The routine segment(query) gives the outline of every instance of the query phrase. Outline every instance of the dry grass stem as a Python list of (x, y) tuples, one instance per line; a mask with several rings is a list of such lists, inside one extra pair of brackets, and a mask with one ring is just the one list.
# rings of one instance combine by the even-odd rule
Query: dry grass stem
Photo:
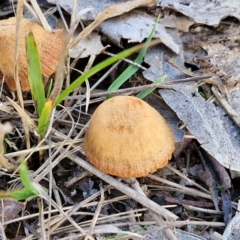
[[(135, 190), (140, 194), (144, 196), (146, 196), (145, 195), (137, 180), (134, 178), (130, 178), (128, 181)], [(166, 225), (161, 215), (154, 213), (156, 212), (150, 211), (149, 210), (150, 214), (159, 226), (164, 226)], [(165, 236), (166, 236), (168, 240), (177, 240), (176, 236), (174, 234), (170, 228), (165, 228), (167, 229), (163, 229), (163, 232)]]
[(150, 174), (149, 173), (148, 177), (159, 182), (175, 187), (175, 188), (183, 190), (185, 193), (186, 194), (187, 194), (200, 197), (212, 200), (212, 199), (211, 195), (204, 193), (201, 192), (194, 189), (191, 189), (187, 187), (181, 185), (170, 181), (154, 175)]
[(219, 103), (224, 109), (230, 117), (236, 124), (239, 128), (240, 126), (240, 116), (231, 106), (225, 99), (214, 85), (213, 87), (212, 85), (211, 89), (214, 95)]
[(129, 187), (128, 187), (114, 178), (100, 171), (93, 166), (88, 163), (75, 155), (69, 153), (65, 156), (77, 164), (89, 171), (114, 187), (123, 193), (127, 195), (144, 206), (155, 212), (160, 215), (167, 219), (177, 219), (178, 217), (169, 211), (152, 201), (146, 197), (138, 194), (138, 193)]

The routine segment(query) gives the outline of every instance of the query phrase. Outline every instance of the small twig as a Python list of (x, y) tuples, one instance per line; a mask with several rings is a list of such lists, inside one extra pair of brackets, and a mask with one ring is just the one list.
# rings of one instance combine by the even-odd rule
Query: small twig
[(178, 218), (177, 216), (161, 206), (152, 201), (146, 197), (138, 194), (136, 191), (131, 188), (120, 182), (114, 178), (102, 172), (93, 166), (74, 154), (69, 153), (65, 156), (85, 169), (89, 171), (100, 178), (104, 181), (115, 187), (118, 190), (122, 192), (149, 209), (163, 217), (167, 219), (171, 219), (175, 220)]
[(76, 176), (66, 181), (64, 185), (66, 185), (64, 186), (68, 188), (80, 180), (90, 175), (89, 174), (88, 172), (84, 172), (82, 173), (78, 176)]
[(97, 93), (91, 94), (91, 97), (100, 97), (110, 95), (118, 95), (124, 93), (130, 92), (135, 93), (146, 89), (153, 88), (162, 88), (171, 89), (173, 85), (181, 83), (183, 83), (197, 81), (208, 78), (209, 76), (210, 75), (207, 75), (203, 76), (193, 77), (181, 79), (177, 80), (169, 81), (162, 83), (154, 83), (146, 85), (141, 86), (137, 86), (124, 89), (122, 89), (114, 91), (106, 91), (101, 93)]
[[(68, 219), (84, 205), (90, 201), (96, 198), (99, 194), (100, 193), (96, 193), (94, 194), (90, 197), (84, 200), (77, 204), (71, 209), (65, 213), (63, 217), (61, 215), (61, 217), (57, 222), (57, 223), (50, 228), (49, 233), (50, 234), (51, 234), (62, 224)], [(85, 235), (86, 235), (86, 232), (82, 233)]]
[[(122, 60), (126, 62), (139, 68), (145, 71), (149, 70), (148, 69), (137, 63), (126, 58), (122, 58)], [(104, 53), (107, 55), (111, 56), (115, 56), (117, 54), (113, 54), (109, 52), (105, 51)]]
[(149, 174), (148, 177), (152, 179), (163, 183), (180, 189), (185, 191), (185, 194), (187, 194), (200, 197), (212, 200), (212, 198), (210, 194), (203, 193), (194, 189), (191, 189), (181, 185), (162, 178), (151, 174)]
[[(137, 180), (133, 178), (129, 179), (127, 179), (127, 180), (136, 191), (140, 194), (144, 196), (146, 196), (145, 195), (139, 184)], [(164, 221), (161, 216), (160, 216), (154, 212), (153, 211), (149, 211), (153, 218), (157, 223), (160, 226), (164, 226), (166, 225)], [(166, 237), (170, 240), (177, 240), (176, 236), (175, 236), (170, 228), (165, 228), (167, 229), (163, 229), (163, 232)]]
[(208, 194), (210, 194), (210, 192), (206, 189), (200, 185), (190, 179), (182, 173), (176, 169), (169, 165), (165, 166), (170, 170), (172, 171), (184, 179), (187, 180), (190, 185), (193, 185), (199, 188), (203, 191)]
[(182, 206), (186, 209), (192, 211), (201, 212), (211, 214), (218, 214), (223, 215), (223, 211), (214, 210), (210, 209), (202, 208), (197, 207), (183, 204)]
[(89, 230), (85, 238), (85, 240), (89, 238), (89, 235), (90, 237), (93, 231), (94, 227), (95, 226), (100, 213), (101, 208), (102, 208), (104, 200), (104, 193), (102, 188), (100, 189), (101, 193), (101, 197), (96, 210), (95, 213), (95, 214), (92, 220), (90, 225)]
[(18, 151), (10, 153), (5, 154), (4, 156), (8, 158), (19, 157), (19, 158), (28, 154), (44, 150), (51, 148), (55, 148), (61, 146), (72, 145), (77, 145), (81, 144), (82, 140), (82, 139), (75, 140), (71, 139), (70, 140), (65, 142), (64, 145), (60, 142), (54, 143), (51, 144), (51, 146), (47, 145), (44, 145), (39, 147), (35, 147), (28, 149)]
[(217, 89), (216, 87), (212, 86), (211, 89), (213, 93), (217, 100), (228, 114), (230, 118), (234, 121), (239, 128), (240, 128), (240, 116), (230, 105), (224, 98)]
[(45, 232), (46, 227), (44, 221), (43, 209), (44, 210), (43, 204), (43, 200), (44, 199), (40, 198), (38, 200), (39, 215), (40, 223), (41, 235), (41, 239), (43, 240), (47, 240), (46, 231)]
[[(0, 238), (3, 240), (7, 240), (3, 226), (1, 220), (0, 222)], [(4, 216), (3, 215), (3, 217), (4, 217)]]

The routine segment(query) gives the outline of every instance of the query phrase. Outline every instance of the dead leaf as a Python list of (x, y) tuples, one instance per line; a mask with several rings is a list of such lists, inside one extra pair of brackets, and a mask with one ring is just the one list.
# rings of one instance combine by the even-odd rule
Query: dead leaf
[(209, 1), (207, 0), (193, 1), (171, 0), (160, 0), (162, 1), (158, 1), (158, 6), (165, 8), (173, 9), (176, 11), (180, 12), (191, 19), (192, 19), (197, 23), (205, 24), (213, 26), (214, 25), (218, 25), (221, 19), (225, 18), (229, 16), (235, 17), (240, 20), (240, 17), (239, 0), (233, 0), (229, 1), (223, 0)]
[(183, 16), (177, 16), (173, 14), (169, 15), (164, 15), (164, 17), (160, 20), (161, 25), (167, 28), (173, 28), (181, 32), (187, 32), (189, 31), (189, 27), (194, 24), (194, 21), (190, 20), (187, 17)]
[[(103, 22), (99, 27), (101, 32), (114, 42), (115, 44), (120, 45), (121, 39), (128, 39), (128, 42), (141, 42), (148, 37), (156, 21), (156, 18), (149, 15), (139, 10), (135, 10), (130, 12), (114, 18), (109, 19)], [(174, 52), (178, 54), (180, 53), (180, 47), (174, 40), (171, 35), (169, 35), (164, 27), (160, 24), (158, 24), (155, 31), (154, 38), (160, 39), (162, 43), (168, 47)]]
[(173, 86), (174, 90), (159, 90), (160, 94), (166, 102), (175, 112), (182, 121), (187, 124), (188, 130), (193, 134), (204, 149), (225, 167), (233, 170), (240, 171), (240, 155), (240, 134), (239, 129), (234, 128), (234, 134), (231, 134), (232, 129), (227, 129), (227, 125), (226, 116), (224, 116), (225, 120), (220, 119), (226, 114), (218, 108), (212, 103), (207, 102), (197, 93), (194, 85), (189, 84), (182, 86)]
[[(234, 86), (238, 83), (240, 82), (240, 54), (239, 47), (233, 47), (231, 46), (229, 47), (222, 44), (216, 43), (203, 42), (199, 44), (208, 52), (208, 59), (211, 64), (213, 68), (217, 69), (217, 71), (215, 70), (214, 76), (221, 79), (226, 86)], [(232, 88), (228, 88), (228, 90), (232, 90)]]
[(236, 214), (228, 224), (223, 234), (223, 238), (221, 239), (234, 240), (239, 239), (240, 237), (240, 215), (237, 211)]
[(15, 218), (20, 211), (24, 209), (25, 204), (23, 203), (10, 198), (5, 198), (7, 199), (1, 199), (0, 202), (0, 219), (2, 219), (5, 221), (3, 222), (9, 221)]
[(134, 1), (130, 1), (110, 6), (103, 10), (103, 11), (100, 15), (96, 17), (96, 19), (81, 32), (73, 41), (70, 45), (70, 48), (75, 48), (79, 42), (85, 38), (98, 26), (104, 21), (110, 18), (112, 18), (123, 14), (124, 13), (128, 12), (138, 7), (143, 7), (141, 6), (150, 7), (155, 6), (156, 2), (156, 0), (136, 0)]
[[(42, 74), (48, 78), (55, 70), (58, 64), (59, 56), (62, 46), (62, 30), (57, 30), (50, 32), (46, 31), (39, 25), (31, 22), (27, 19), (22, 19), (22, 24), (19, 37), (19, 68), (20, 70), (19, 75), (22, 91), (27, 91), (29, 90), (27, 62), (26, 56), (25, 45), (25, 34), (30, 30), (32, 30), (34, 36), (38, 47), (42, 68)], [(14, 78), (14, 50), (15, 38), (16, 18), (14, 17), (6, 20), (1, 20), (0, 23), (0, 70), (3, 75), (5, 75), (5, 81), (7, 85), (11, 91), (15, 91), (16, 89)]]
[(91, 34), (84, 39), (72, 50), (71, 50), (69, 54), (71, 58), (77, 58), (82, 51), (80, 58), (85, 58), (91, 55), (97, 55), (104, 51), (107, 48), (103, 46), (101, 42), (101, 37), (98, 33), (94, 32), (91, 33)]

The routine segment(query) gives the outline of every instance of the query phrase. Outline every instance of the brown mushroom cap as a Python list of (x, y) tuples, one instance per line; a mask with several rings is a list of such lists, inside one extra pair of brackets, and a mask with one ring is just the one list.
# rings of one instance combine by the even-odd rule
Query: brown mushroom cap
[(173, 152), (175, 148), (175, 141), (173, 132), (163, 117), (157, 111), (144, 101), (132, 96), (118, 96), (107, 100), (98, 106), (93, 115), (88, 129), (85, 136), (83, 144), (84, 151), (90, 162), (103, 172), (120, 177), (141, 177), (153, 172), (165, 166), (171, 158)]
[[(35, 39), (38, 49), (42, 68), (42, 72), (43, 76), (48, 77), (55, 71), (59, 61), (59, 56), (63, 45), (62, 34), (63, 31), (59, 29), (51, 32), (47, 31), (41, 26), (35, 23), (30, 22), (30, 20), (22, 18), (20, 32), (18, 42), (19, 40), (18, 64), (19, 62), (19, 77), (22, 91), (27, 91), (30, 89), (28, 79), (28, 67), (26, 55), (25, 38), (27, 32), (31, 30)], [(9, 89), (16, 92), (16, 88), (14, 78), (14, 57), (16, 32), (16, 19), (17, 18), (13, 17), (8, 19), (0, 21), (0, 82), (2, 79), (2, 75), (5, 75), (5, 81)]]

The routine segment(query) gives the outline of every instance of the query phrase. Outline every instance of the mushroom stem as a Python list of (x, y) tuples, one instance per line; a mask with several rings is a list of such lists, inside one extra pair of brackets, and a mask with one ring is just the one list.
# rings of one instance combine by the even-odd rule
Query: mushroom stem
[(131, 188), (120, 182), (114, 178), (102, 172), (90, 164), (79, 157), (73, 154), (68, 153), (67, 158), (68, 158), (83, 168), (97, 176), (114, 187), (118, 190), (120, 191), (149, 209), (154, 212), (168, 220), (175, 220), (179, 217), (172, 213), (168, 210), (159, 205), (147, 198), (147, 197), (140, 194), (136, 191)]

